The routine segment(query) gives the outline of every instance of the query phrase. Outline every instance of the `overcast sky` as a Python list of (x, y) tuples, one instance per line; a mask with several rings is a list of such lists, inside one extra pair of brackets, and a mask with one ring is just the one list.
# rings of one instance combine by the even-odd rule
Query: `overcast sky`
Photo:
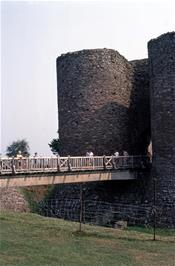
[(18, 2), (12, 1), (7, 1), (1, 2), (1, 70), (2, 99), (1, 114), (1, 143), (2, 141), (1, 153), (5, 152), (6, 148), (12, 141), (24, 138), (29, 141), (31, 154), (37, 151), (39, 155), (47, 155), (51, 154), (48, 143), (52, 139), (57, 136), (58, 125), (57, 110), (56, 69), (56, 58), (63, 53), (90, 48), (112, 48), (118, 51), (129, 60), (143, 58), (147, 57), (147, 41), (160, 35), (165, 32), (175, 30), (175, 4), (171, 1), (153, 1), (142, 1), (97, 1), (68, 1), (57, 1), (53, 2), (49, 1), (42, 2), (30, 1), (22, 1)]

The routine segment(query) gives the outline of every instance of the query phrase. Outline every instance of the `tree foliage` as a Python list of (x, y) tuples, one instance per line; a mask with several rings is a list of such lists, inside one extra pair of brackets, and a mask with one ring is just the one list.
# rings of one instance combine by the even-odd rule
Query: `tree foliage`
[(9, 145), (6, 150), (6, 155), (10, 157), (16, 156), (14, 157), (16, 157), (20, 150), (22, 156), (24, 156), (25, 157), (30, 155), (29, 151), (29, 149), (30, 151), (28, 142), (24, 139), (21, 140), (13, 141), (12, 144)]
[(51, 149), (51, 150), (54, 155), (58, 155), (60, 150), (60, 140), (57, 138), (54, 139), (48, 144)]

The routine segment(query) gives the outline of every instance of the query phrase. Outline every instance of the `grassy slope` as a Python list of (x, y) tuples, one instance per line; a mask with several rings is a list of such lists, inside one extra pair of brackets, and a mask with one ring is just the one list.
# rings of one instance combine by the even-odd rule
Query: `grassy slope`
[(139, 233), (139, 228), (123, 231), (101, 227), (89, 226), (87, 225), (83, 226), (84, 233), (77, 233), (78, 224), (57, 219), (49, 218), (45, 218), (35, 214), (18, 214), (6, 212), (2, 212), (0, 216), (0, 240), (0, 244), (1, 254), (0, 265), (5, 266), (5, 265), (32, 266), (42, 265), (77, 266), (96, 266), (109, 266), (118, 265), (122, 266), (129, 265), (127, 266), (137, 265), (152, 266), (156, 265), (163, 266), (175, 266), (175, 231), (163, 232), (159, 231), (158, 241), (152, 241), (152, 236), (149, 231), (145, 233), (143, 229)]

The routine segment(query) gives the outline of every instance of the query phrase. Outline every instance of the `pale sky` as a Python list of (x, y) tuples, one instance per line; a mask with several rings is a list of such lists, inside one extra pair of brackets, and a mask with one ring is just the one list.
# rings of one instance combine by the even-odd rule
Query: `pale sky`
[(54, 2), (48, 1), (5, 1), (1, 2), (1, 103), (1, 153), (5, 152), (6, 148), (12, 141), (24, 138), (29, 141), (30, 151), (32, 155), (36, 152), (40, 155), (51, 155), (48, 143), (57, 136), (58, 125), (57, 108), (56, 62), (56, 58), (62, 54), (72, 51), (94, 48), (111, 48), (117, 50), (129, 60), (138, 59), (147, 57), (147, 42), (151, 39), (156, 37), (166, 32), (175, 30), (175, 6), (174, 1), (131, 1), (55, 1)]

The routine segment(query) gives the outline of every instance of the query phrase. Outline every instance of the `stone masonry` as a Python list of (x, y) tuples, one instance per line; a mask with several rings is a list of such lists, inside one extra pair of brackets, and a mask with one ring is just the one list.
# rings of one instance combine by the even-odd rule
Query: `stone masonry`
[(127, 149), (129, 152), (131, 148), (129, 137), (129, 132), (128, 128), (129, 124), (129, 115), (130, 98), (132, 87), (132, 67), (127, 60), (114, 50), (104, 49), (97, 49), (93, 50), (85, 50), (78, 52), (63, 55), (57, 59), (57, 70), (59, 118), (59, 132), (61, 143), (61, 155), (85, 155), (88, 149), (94, 152), (94, 154), (103, 155), (103, 154), (110, 155), (117, 150), (121, 151)]
[(147, 148), (149, 144), (151, 136), (150, 121), (150, 99), (149, 76), (149, 70), (148, 59), (139, 60), (131, 61), (130, 62), (133, 68), (133, 81), (132, 85), (133, 85), (131, 93), (130, 101), (129, 116), (129, 124), (130, 122), (129, 130), (130, 140), (132, 144), (132, 154), (147, 154)]
[[(128, 61), (115, 50), (107, 49), (103, 49), (85, 50), (66, 54), (57, 58), (57, 76), (58, 98), (59, 126), (59, 135), (61, 143), (61, 155), (84, 155), (88, 150), (92, 150), (96, 155), (111, 154), (117, 149), (120, 153), (125, 149), (131, 154), (146, 154), (148, 145), (151, 138), (153, 143), (153, 165), (152, 169), (149, 173), (141, 174), (141, 178), (136, 181), (110, 182), (101, 184), (85, 185), (88, 192), (88, 197), (101, 198), (103, 194), (104, 199), (123, 204), (128, 203), (153, 206), (153, 180), (156, 176), (157, 205), (161, 210), (161, 214), (158, 218), (158, 224), (161, 226), (175, 227), (175, 130), (175, 32), (162, 35), (156, 39), (151, 40), (148, 44), (149, 59)], [(66, 185), (60, 193), (68, 196)], [(99, 186), (103, 192), (99, 193)], [(77, 191), (72, 193), (76, 195)]]
[(153, 152), (153, 161), (152, 174), (155, 179), (156, 177), (157, 189), (157, 205), (163, 206), (162, 213), (162, 223), (167, 224), (173, 224), (175, 227), (175, 32), (168, 33), (161, 36), (156, 39), (151, 40), (148, 45), (150, 73), (151, 103), (151, 124), (152, 130)]

